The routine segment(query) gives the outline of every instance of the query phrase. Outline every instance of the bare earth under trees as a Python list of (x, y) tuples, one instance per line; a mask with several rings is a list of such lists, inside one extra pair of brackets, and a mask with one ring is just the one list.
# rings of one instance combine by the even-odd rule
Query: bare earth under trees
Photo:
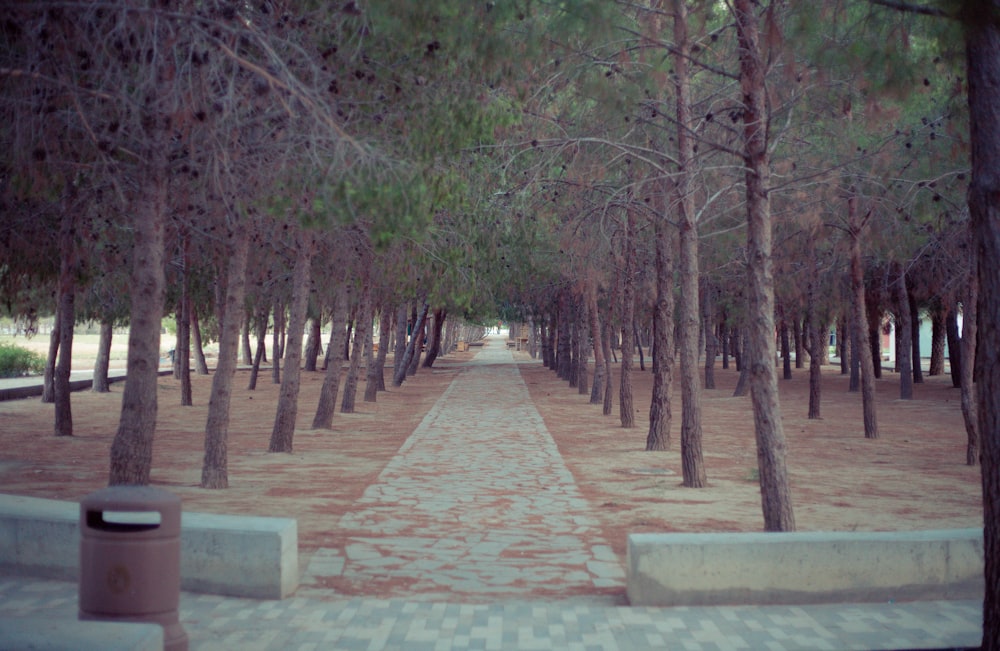
[[(179, 494), (187, 511), (288, 516), (297, 518), (303, 561), (317, 548), (341, 546), (336, 521), (374, 480), (459, 371), (453, 364), (475, 353), (452, 353), (371, 403), (359, 402), (354, 414), (335, 414), (332, 430), (309, 430), (311, 408), (300, 409), (292, 454), (266, 452), (279, 386), (261, 381), (255, 391), (246, 391), (247, 371), (236, 373), (229, 447), (230, 489), (198, 489), (210, 377), (193, 376), (194, 407), (180, 407), (180, 383), (169, 376), (159, 378), (160, 412), (154, 447), (152, 482)], [(880, 439), (864, 439), (859, 393), (847, 393), (847, 378), (825, 367), (823, 420), (807, 420), (808, 371), (797, 369), (792, 380), (779, 382), (789, 454), (788, 459), (798, 530), (898, 530), (983, 526), (979, 469), (965, 465), (965, 438), (958, 393), (945, 376), (929, 377), (915, 388), (914, 401), (898, 401), (898, 377), (887, 371), (877, 387), (881, 420)], [(571, 471), (604, 526), (605, 536), (623, 558), (627, 532), (760, 531), (763, 527), (757, 483), (752, 411), (748, 398), (731, 398), (737, 373), (716, 367), (716, 388), (704, 394), (704, 445), (708, 487), (701, 489), (682, 488), (677, 418), (671, 452), (644, 452), (651, 373), (635, 369), (636, 429), (621, 429), (618, 418), (601, 416), (601, 409), (537, 362), (520, 367), (532, 396)], [(0, 403), (0, 478), (4, 492), (75, 501), (106, 484), (108, 452), (115, 433), (122, 384), (113, 384), (111, 394), (73, 393), (74, 437), (52, 436), (52, 407), (33, 399)], [(300, 403), (315, 405), (323, 372), (303, 372)]]

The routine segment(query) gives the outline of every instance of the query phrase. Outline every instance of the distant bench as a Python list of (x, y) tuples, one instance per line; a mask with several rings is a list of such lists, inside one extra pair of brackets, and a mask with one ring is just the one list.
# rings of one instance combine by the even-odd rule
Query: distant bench
[(966, 529), (890, 532), (799, 532), (779, 533), (629, 534), (627, 553), (627, 595), (632, 606), (666, 606), (751, 605), (958, 599), (982, 598), (984, 591), (984, 562), (982, 529)]
[[(296, 519), (181, 512), (181, 588), (188, 591), (262, 599), (281, 599), (296, 591), (299, 582), (297, 524)], [(79, 581), (79, 503), (23, 496), (0, 494), (0, 571), (65, 580)]]

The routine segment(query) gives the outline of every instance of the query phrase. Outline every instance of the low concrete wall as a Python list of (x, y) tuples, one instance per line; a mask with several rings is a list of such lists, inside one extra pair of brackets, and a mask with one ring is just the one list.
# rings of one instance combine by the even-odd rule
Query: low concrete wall
[[(233, 596), (266, 599), (282, 599), (296, 590), (299, 581), (297, 523), (294, 519), (181, 512), (181, 586), (183, 590)], [(0, 571), (74, 581), (79, 580), (79, 558), (80, 536), (78, 503), (30, 497), (0, 494)]]
[(959, 529), (899, 532), (804, 532), (782, 533), (657, 534), (630, 534), (627, 543), (627, 596), (633, 606), (676, 606), (792, 604), (982, 598), (984, 589), (982, 529)]
[(81, 621), (73, 619), (24, 617), (14, 617), (3, 615), (0, 619), (0, 630), (2, 634), (0, 649), (6, 651), (164, 651), (164, 631), (158, 623), (130, 623), (95, 621)]

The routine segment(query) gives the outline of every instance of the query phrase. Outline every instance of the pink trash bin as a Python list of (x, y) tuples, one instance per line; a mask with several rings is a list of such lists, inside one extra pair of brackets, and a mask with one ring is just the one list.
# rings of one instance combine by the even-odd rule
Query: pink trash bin
[(81, 532), (79, 598), (79, 619), (157, 623), (163, 626), (165, 651), (188, 651), (188, 637), (179, 621), (181, 500), (170, 492), (149, 486), (112, 486), (87, 495), (80, 503), (80, 528)]

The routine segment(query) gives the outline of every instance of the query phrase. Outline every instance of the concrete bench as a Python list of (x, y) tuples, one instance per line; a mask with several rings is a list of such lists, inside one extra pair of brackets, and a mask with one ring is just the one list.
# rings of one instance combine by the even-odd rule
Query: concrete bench
[[(296, 591), (299, 582), (298, 561), (297, 523), (295, 519), (181, 512), (181, 588), (187, 591), (263, 599), (281, 599)], [(79, 503), (73, 502), (0, 494), (0, 571), (72, 581), (79, 581)]]
[(780, 533), (657, 534), (629, 534), (627, 560), (627, 596), (633, 606), (668, 606), (751, 605), (954, 599), (977, 599), (984, 594), (982, 529), (967, 529), (893, 532), (802, 532)]
[(54, 617), (16, 617), (9, 615), (0, 615), (1, 648), (8, 651), (164, 651), (164, 629), (158, 624), (148, 623), (89, 621)]

